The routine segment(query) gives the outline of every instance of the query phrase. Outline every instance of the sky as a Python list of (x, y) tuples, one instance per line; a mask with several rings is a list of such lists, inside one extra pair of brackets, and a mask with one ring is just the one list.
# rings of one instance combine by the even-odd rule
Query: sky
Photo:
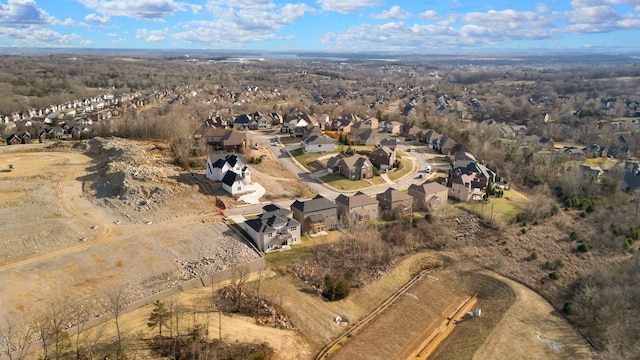
[(177, 0), (0, 0), (0, 47), (124, 48), (129, 49), (234, 49), (288, 51), (311, 51), (437, 53), (550, 50), (636, 51), (640, 49), (640, 0), (547, 0), (538, 2), (523, 0), (454, 0), (440, 1), (418, 0)]

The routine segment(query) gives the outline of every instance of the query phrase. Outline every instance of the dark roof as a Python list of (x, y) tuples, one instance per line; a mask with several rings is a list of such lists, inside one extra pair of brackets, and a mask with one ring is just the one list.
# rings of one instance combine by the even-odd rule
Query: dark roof
[(341, 193), (336, 199), (336, 203), (343, 204), (350, 208), (354, 207), (370, 205), (379, 203), (375, 199), (370, 196), (359, 191), (355, 194), (353, 196), (349, 197)]
[(230, 170), (231, 171), (227, 171), (223, 179), (222, 178), (222, 183), (232, 187), (234, 183), (240, 180), (243, 180), (242, 176)]
[(392, 149), (396, 149), (395, 148), (397, 145), (397, 140), (394, 138), (386, 138), (381, 140), (380, 141), (380, 145), (383, 146), (387, 146)]
[(340, 161), (340, 160), (344, 158), (344, 155), (341, 153), (338, 154), (330, 158), (327, 163), (327, 168), (332, 168), (336, 166)]
[(390, 157), (393, 153), (393, 150), (386, 146), (381, 146), (379, 147), (378, 147), (372, 151), (371, 151), (370, 155), (373, 154), (386, 156)]
[(268, 218), (273, 216), (288, 217), (293, 213), (290, 209), (280, 207), (280, 206), (273, 204), (268, 204), (270, 205), (265, 205), (263, 208), (263, 214), (260, 215), (261, 218)]
[(318, 195), (311, 200), (303, 201), (296, 200), (291, 206), (292, 209), (296, 209), (303, 213), (307, 213), (329, 209), (338, 207), (337, 205), (320, 195)]
[(222, 141), (225, 146), (232, 145), (242, 145), (244, 140), (243, 136), (238, 133), (234, 131), (231, 131), (224, 135), (222, 139)]
[(212, 167), (215, 168), (222, 168), (226, 162), (225, 161), (224, 159), (220, 158), (212, 164)]
[(227, 155), (225, 158), (225, 162), (229, 164), (231, 167), (235, 166), (238, 161), (238, 156), (236, 155), (230, 154), (232, 155)]
[(312, 135), (304, 140), (305, 144), (309, 145), (318, 144), (318, 145), (323, 144), (335, 144), (335, 141), (331, 139), (322, 136), (316, 135)]
[(244, 221), (247, 225), (257, 232), (262, 233), (272, 232), (276, 230), (276, 228), (285, 227), (299, 226), (301, 224), (296, 220), (291, 218), (275, 215), (272, 216), (259, 218)]

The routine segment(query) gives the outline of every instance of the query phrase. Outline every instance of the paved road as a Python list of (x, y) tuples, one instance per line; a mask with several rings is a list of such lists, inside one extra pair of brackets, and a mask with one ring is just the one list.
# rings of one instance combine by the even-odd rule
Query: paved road
[[(302, 181), (306, 183), (320, 194), (328, 199), (333, 200), (342, 193), (326, 186), (318, 180), (316, 176), (300, 165), (290, 156), (290, 152), (301, 147), (301, 144), (290, 145), (285, 147), (280, 145), (278, 141), (277, 133), (264, 133), (249, 131), (246, 136), (254, 143), (257, 143), (269, 149), (283, 166)], [(365, 193), (371, 195), (382, 193), (391, 186), (402, 190), (406, 189), (413, 183), (419, 184), (435, 177), (435, 173), (426, 173), (427, 166), (431, 166), (430, 157), (431, 159), (430, 150), (424, 147), (420, 147), (404, 144), (398, 144), (398, 150), (406, 151), (414, 162), (416, 170), (393, 185), (387, 183), (359, 190)], [(343, 192), (347, 195), (351, 195), (356, 192)]]

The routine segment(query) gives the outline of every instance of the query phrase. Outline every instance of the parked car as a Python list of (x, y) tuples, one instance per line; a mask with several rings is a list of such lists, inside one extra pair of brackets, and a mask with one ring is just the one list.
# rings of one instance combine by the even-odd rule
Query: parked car
[(494, 184), (494, 188), (502, 190), (508, 190), (509, 188), (508, 184), (499, 182), (498, 182)]

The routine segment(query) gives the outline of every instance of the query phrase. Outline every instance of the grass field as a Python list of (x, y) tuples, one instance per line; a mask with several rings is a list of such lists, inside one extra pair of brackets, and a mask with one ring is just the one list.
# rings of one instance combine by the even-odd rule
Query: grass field
[(321, 163), (317, 161), (318, 158), (331, 153), (304, 153), (304, 150), (302, 148), (291, 151), (291, 153), (297, 161), (310, 171), (313, 172), (319, 171), (324, 169)]
[(477, 214), (482, 218), (498, 225), (504, 225), (514, 220), (517, 215), (521, 212), (528, 199), (522, 194), (513, 189), (505, 190), (504, 197), (500, 198), (491, 197), (489, 201), (486, 204), (484, 201), (471, 203), (459, 203), (457, 206)]
[(396, 171), (395, 168), (393, 171), (389, 171), (387, 174), (389, 178), (391, 181), (395, 181), (401, 178), (410, 173), (413, 169), (413, 161), (408, 158), (404, 157), (399, 159), (401, 165), (401, 169)]
[(355, 180), (353, 181), (346, 178), (341, 174), (329, 174), (318, 178), (322, 181), (328, 185), (338, 190), (350, 191), (354, 191), (360, 189), (372, 186), (383, 184), (384, 180), (378, 176), (374, 176), (373, 178), (364, 180)]
[(314, 247), (320, 244), (331, 243), (338, 241), (341, 233), (337, 231), (330, 231), (327, 235), (310, 238), (306, 235), (301, 236), (301, 243), (294, 246), (289, 250), (285, 251), (267, 253), (265, 257), (268, 265), (274, 269), (278, 269), (290, 264), (292, 264), (311, 255)]
[(585, 164), (590, 166), (592, 167), (599, 166), (603, 169), (607, 169), (617, 164), (618, 160), (610, 158), (586, 158), (584, 161)]

